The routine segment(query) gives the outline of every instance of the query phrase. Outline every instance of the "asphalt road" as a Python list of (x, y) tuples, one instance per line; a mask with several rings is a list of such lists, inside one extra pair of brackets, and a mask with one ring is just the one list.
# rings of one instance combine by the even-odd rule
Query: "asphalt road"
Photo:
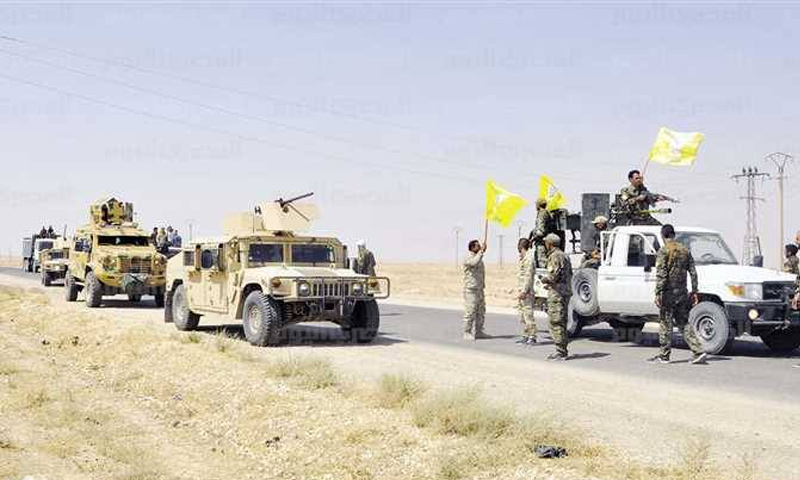
[[(670, 365), (652, 364), (644, 360), (657, 352), (657, 334), (646, 332), (638, 343), (613, 341), (611, 329), (603, 324), (584, 329), (581, 336), (570, 343), (570, 360), (565, 364), (570, 367), (624, 374), (640, 379), (644, 389), (653, 380), (700, 386), (781, 401), (792, 401), (800, 396), (800, 368), (792, 368), (800, 362), (797, 350), (793, 356), (778, 356), (769, 351), (758, 338), (745, 337), (738, 339), (729, 355), (711, 357), (707, 365), (691, 365), (686, 362), (691, 355), (682, 340), (677, 340)], [(461, 340), (461, 312), (456, 310), (402, 306), (385, 303), (381, 305), (382, 320), (380, 337), (374, 343), (421, 342), (529, 359), (533, 362), (545, 361), (545, 357), (554, 351), (544, 317), (537, 318), (543, 333), (537, 346), (525, 346), (515, 343), (522, 326), (514, 315), (488, 314), (486, 320), (486, 330), (493, 338), (472, 342)], [(338, 327), (312, 326), (294, 327), (288, 332), (290, 344), (316, 344), (328, 346), (342, 342)], [(224, 326), (231, 334), (241, 336), (241, 326), (228, 324), (222, 319), (203, 317), (200, 329), (212, 333)], [(157, 311), (148, 296), (141, 304), (130, 304), (119, 296), (120, 300), (109, 299), (104, 306), (115, 308), (140, 308)], [(30, 279), (32, 284), (40, 278), (13, 268), (0, 268), (0, 273)]]

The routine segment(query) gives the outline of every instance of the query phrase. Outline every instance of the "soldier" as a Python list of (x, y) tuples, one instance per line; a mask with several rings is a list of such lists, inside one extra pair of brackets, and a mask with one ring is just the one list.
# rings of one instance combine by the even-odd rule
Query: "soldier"
[(544, 238), (549, 234), (555, 232), (555, 220), (552, 215), (547, 209), (547, 200), (543, 198), (538, 198), (536, 202), (537, 217), (536, 218), (536, 226), (529, 236), (529, 240), (531, 244), (536, 246), (536, 265), (539, 267), (544, 267), (547, 255), (544, 243)]
[(546, 264), (547, 274), (540, 279), (548, 290), (547, 301), (547, 310), (550, 326), (550, 330), (557, 352), (547, 357), (548, 360), (561, 361), (568, 359), (568, 341), (566, 329), (567, 317), (567, 309), (571, 295), (571, 289), (572, 269), (569, 259), (559, 247), (561, 242), (559, 235), (551, 233), (546, 236), (544, 241), (547, 252), (547, 260)]
[(593, 220), (593, 224), (595, 231), (591, 241), (593, 245), (592, 250), (586, 252), (580, 268), (599, 268), (601, 260), (601, 252), (602, 232), (607, 230), (608, 224), (608, 220), (605, 216), (599, 215)]
[(537, 341), (537, 330), (534, 317), (533, 304), (533, 279), (535, 272), (533, 254), (533, 250), (530, 249), (530, 244), (529, 240), (525, 238), (521, 238), (518, 242), (519, 262), (517, 284), (518, 291), (517, 294), (518, 309), (520, 314), (520, 319), (523, 326), (523, 333), (521, 339), (518, 343), (529, 344), (535, 344)]
[(796, 275), (800, 274), (799, 261), (797, 255), (798, 251), (798, 247), (794, 244), (786, 244), (785, 247), (785, 260), (783, 264), (783, 272), (790, 273)]
[(56, 234), (51, 224), (48, 228), (47, 233), (47, 238), (55, 239), (56, 238)]
[(628, 174), (629, 185), (622, 188), (620, 192), (620, 207), (628, 221), (624, 224), (633, 225), (662, 225), (659, 221), (652, 217), (648, 211), (656, 202), (667, 200), (667, 197), (659, 194), (652, 194), (643, 183), (643, 177), (638, 170), (631, 170)]
[[(655, 303), (660, 309), (659, 321), (660, 325), (659, 339), (660, 345), (660, 353), (648, 361), (668, 364), (670, 360), (673, 323), (683, 330), (684, 339), (693, 353), (692, 364), (704, 364), (707, 356), (700, 343), (692, 326), (688, 322), (688, 316), (690, 307), (698, 302), (697, 286), (698, 282), (694, 261), (690, 251), (684, 246), (675, 240), (675, 231), (672, 225), (666, 224), (661, 229), (661, 234), (665, 242), (664, 247), (659, 250), (656, 261), (656, 274)], [(691, 294), (687, 291), (687, 273), (690, 277), (692, 289)]]
[(375, 269), (376, 263), (373, 253), (367, 249), (366, 244), (364, 240), (360, 240), (355, 244), (357, 245), (358, 255), (355, 264), (354, 272), (365, 275), (374, 276), (376, 275)]
[(464, 294), (465, 306), (463, 339), (473, 341), (480, 338), (489, 338), (484, 331), (484, 322), (486, 306), (484, 293), (485, 285), (485, 270), (483, 259), (486, 249), (486, 244), (482, 245), (478, 240), (471, 240), (468, 245), (469, 252), (463, 263)]

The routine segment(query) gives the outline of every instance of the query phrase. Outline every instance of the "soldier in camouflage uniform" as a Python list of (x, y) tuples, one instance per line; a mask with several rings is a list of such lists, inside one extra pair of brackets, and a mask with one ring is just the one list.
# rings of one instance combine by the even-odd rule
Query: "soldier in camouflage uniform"
[[(690, 251), (684, 246), (675, 240), (675, 231), (672, 225), (666, 224), (661, 229), (661, 234), (666, 243), (658, 253), (656, 261), (656, 274), (655, 303), (660, 309), (659, 321), (660, 325), (659, 339), (660, 345), (660, 354), (648, 360), (668, 364), (670, 359), (673, 323), (683, 330), (683, 336), (694, 355), (690, 363), (695, 364), (704, 363), (707, 356), (702, 347), (693, 327), (688, 323), (688, 316), (691, 305), (696, 304), (698, 300), (697, 291), (698, 279), (693, 258)], [(687, 291), (687, 273), (690, 278), (692, 288), (691, 295)]]
[(608, 227), (608, 220), (605, 216), (599, 215), (593, 221), (593, 225), (595, 229), (592, 239), (593, 248), (589, 251), (585, 252), (584, 259), (581, 264), (581, 268), (589, 268), (598, 269), (601, 262), (601, 252), (602, 232), (606, 231)]
[(625, 225), (662, 225), (659, 221), (652, 217), (648, 211), (658, 202), (667, 199), (663, 195), (651, 193), (643, 183), (643, 177), (638, 170), (633, 170), (628, 173), (629, 185), (622, 188), (619, 194), (620, 210), (623, 214), (620, 217), (620, 224)]
[(799, 261), (797, 255), (798, 251), (798, 247), (793, 244), (787, 244), (785, 247), (785, 259), (783, 265), (783, 272), (790, 273), (796, 275), (800, 272)]
[(544, 240), (547, 251), (547, 274), (540, 279), (547, 289), (547, 311), (549, 319), (550, 330), (556, 349), (556, 353), (548, 356), (548, 360), (566, 360), (568, 356), (568, 339), (566, 330), (567, 318), (567, 310), (571, 296), (572, 270), (570, 260), (559, 247), (561, 241), (559, 236), (555, 234), (548, 234)]
[(531, 232), (528, 239), (535, 246), (536, 264), (540, 268), (545, 266), (547, 255), (544, 243), (544, 238), (551, 233), (555, 233), (555, 220), (551, 212), (547, 211), (547, 200), (543, 198), (539, 198), (536, 202), (537, 215), (535, 228)]
[(465, 306), (463, 339), (468, 340), (474, 340), (480, 338), (489, 338), (484, 331), (484, 322), (486, 309), (484, 292), (485, 286), (485, 269), (483, 261), (483, 257), (486, 250), (486, 245), (481, 245), (478, 240), (471, 240), (468, 245), (469, 252), (463, 263), (463, 282)]
[(524, 327), (522, 337), (518, 343), (531, 344), (535, 344), (537, 340), (537, 329), (534, 317), (533, 303), (534, 299), (533, 282), (535, 271), (533, 254), (529, 240), (525, 238), (521, 238), (518, 242), (519, 261), (517, 283), (517, 305), (520, 315), (520, 320)]

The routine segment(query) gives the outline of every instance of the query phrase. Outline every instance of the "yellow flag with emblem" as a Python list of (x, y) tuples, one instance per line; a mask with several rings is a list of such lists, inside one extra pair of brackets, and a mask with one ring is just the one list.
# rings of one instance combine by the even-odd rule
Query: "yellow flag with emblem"
[(539, 192), (539, 198), (544, 198), (547, 202), (547, 210), (557, 210), (564, 207), (566, 205), (567, 199), (563, 194), (556, 186), (551, 178), (546, 175), (540, 175)]
[(504, 227), (510, 226), (518, 212), (528, 203), (523, 197), (511, 192), (489, 180), (486, 184), (486, 219), (499, 223)]
[(684, 166), (691, 165), (695, 162), (700, 145), (704, 139), (704, 134), (699, 132), (678, 132), (662, 127), (659, 131), (655, 142), (649, 153), (649, 161), (665, 165), (680, 166)]

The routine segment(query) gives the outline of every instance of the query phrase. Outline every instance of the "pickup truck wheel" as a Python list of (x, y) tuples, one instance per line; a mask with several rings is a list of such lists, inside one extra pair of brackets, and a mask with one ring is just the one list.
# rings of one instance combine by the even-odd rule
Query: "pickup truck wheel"
[(574, 303), (574, 310), (579, 314), (585, 317), (591, 317), (597, 315), (600, 311), (599, 303), (597, 295), (598, 290), (597, 273), (595, 269), (584, 268), (576, 270), (572, 278), (572, 287)]
[(759, 335), (765, 345), (772, 351), (780, 353), (789, 353), (800, 347), (800, 328), (794, 327), (787, 329), (777, 329), (765, 334)]
[(346, 335), (350, 341), (357, 343), (371, 343), (377, 335), (379, 330), (380, 320), (380, 315), (379, 308), (375, 300), (361, 301), (356, 303), (349, 323), (344, 330)]
[(74, 279), (71, 274), (67, 273), (65, 277), (64, 283), (65, 293), (65, 300), (68, 302), (74, 302), (77, 300), (78, 292), (78, 287), (75, 283)]
[(705, 352), (713, 355), (725, 352), (731, 348), (735, 336), (724, 310), (720, 305), (709, 301), (703, 301), (694, 306), (690, 311), (688, 320), (691, 326), (694, 330)]
[(579, 336), (586, 323), (586, 318), (578, 313), (575, 309), (575, 298), (574, 296), (570, 299), (567, 318), (567, 327), (566, 329), (568, 338), (575, 338)]
[(102, 298), (102, 285), (93, 272), (89, 271), (86, 275), (85, 284), (86, 282), (86, 305), (91, 308), (95, 308), (100, 306)]
[(171, 308), (171, 320), (179, 331), (190, 331), (196, 329), (200, 320), (200, 316), (189, 309), (188, 302), (186, 296), (186, 291), (184, 285), (178, 285), (175, 289), (172, 295)]
[(275, 346), (279, 344), (281, 339), (282, 317), (282, 311), (278, 302), (272, 298), (265, 295), (260, 291), (254, 291), (247, 296), (243, 308), (243, 324), (245, 336), (249, 343), (256, 346)]

